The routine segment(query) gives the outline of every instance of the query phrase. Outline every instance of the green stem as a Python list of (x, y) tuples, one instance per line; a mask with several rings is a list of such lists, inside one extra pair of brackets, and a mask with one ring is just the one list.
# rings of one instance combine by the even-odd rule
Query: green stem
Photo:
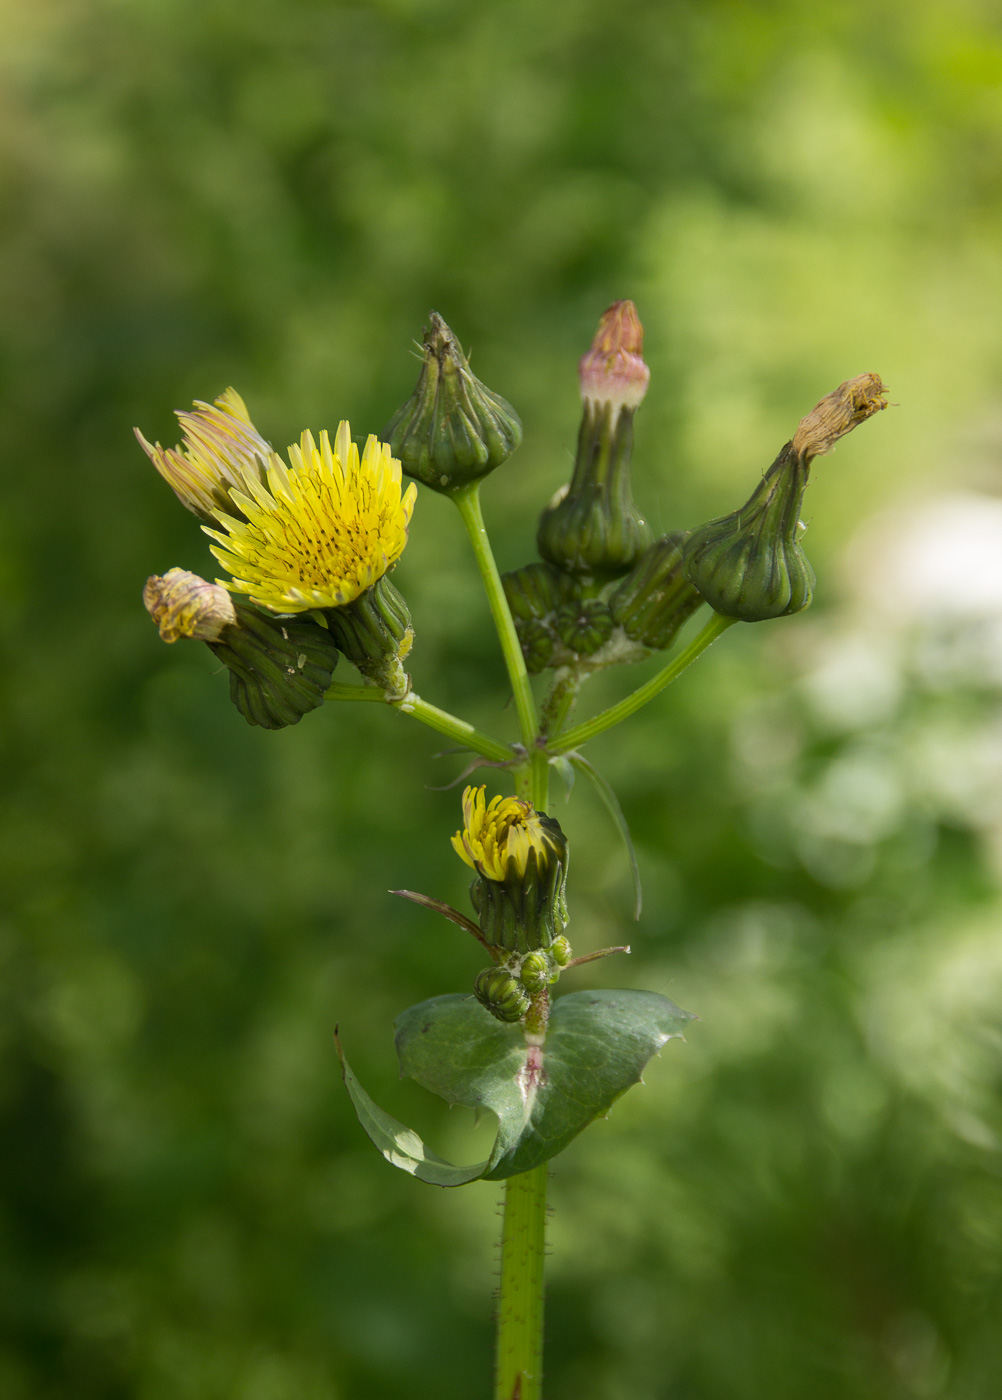
[(569, 667), (561, 667), (555, 674), (551, 688), (542, 705), (540, 718), (541, 732), (542, 736), (555, 735), (560, 733), (575, 704), (582, 680), (580, 673)]
[(510, 679), (522, 742), (527, 751), (531, 751), (536, 742), (538, 727), (536, 707), (519, 641), (484, 524), (479, 495), (480, 483), (474, 482), (455, 493), (453, 497), (468, 532), (484, 585)]
[[(509, 1179), (506, 1183), (501, 1250), (501, 1277), (497, 1337), (496, 1400), (540, 1400), (541, 1390), (547, 1166), (542, 1166)], [(479, 498), (479, 483), (473, 483), (453, 496), (465, 524), (482, 577), (510, 679), (520, 732), (527, 758), (514, 772), (519, 792), (529, 798), (537, 810), (545, 810), (548, 802), (548, 759), (540, 746), (537, 710), (514, 624), (485, 528)]]
[(543, 1164), (532, 1171), (509, 1178), (506, 1184), (504, 1218), (501, 1246), (501, 1290), (499, 1306), (495, 1400), (538, 1400), (541, 1395), (543, 1309), (543, 1283), (547, 1174), (547, 1165)]
[(377, 702), (385, 702), (385, 692), (378, 686), (362, 686), (337, 682), (333, 682), (324, 693), (327, 700)]
[(626, 719), (652, 699), (664, 688), (674, 680), (737, 619), (714, 613), (703, 629), (683, 651), (645, 684), (623, 700), (588, 720), (560, 734), (549, 746), (550, 753), (555, 755), (568, 752), (579, 747), (598, 734)]
[[(495, 1400), (540, 1400), (542, 1371), (546, 1202), (548, 1169), (546, 1164), (506, 1180), (501, 1246), (501, 1280), (498, 1307)], [(548, 767), (545, 754), (535, 749), (528, 771), (529, 795), (538, 811), (548, 806)], [(543, 1027), (550, 997), (544, 990)]]
[(328, 700), (376, 702), (389, 703), (396, 709), (407, 713), (466, 748), (496, 762), (509, 763), (517, 756), (512, 748), (455, 716), (423, 700), (414, 691), (399, 700), (388, 700), (384, 691), (379, 686), (359, 686), (334, 682), (325, 692)]
[(507, 763), (515, 758), (515, 750), (455, 716), (423, 700), (415, 692), (410, 692), (401, 700), (393, 702), (394, 708), (412, 715), (430, 727), (447, 736), (455, 739), (465, 747), (493, 761)]

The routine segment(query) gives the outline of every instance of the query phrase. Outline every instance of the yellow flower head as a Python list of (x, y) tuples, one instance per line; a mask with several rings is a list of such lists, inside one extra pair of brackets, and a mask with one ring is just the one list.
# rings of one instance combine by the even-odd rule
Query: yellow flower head
[(413, 484), (401, 495), (402, 468), (387, 446), (370, 435), (361, 456), (352, 442), (348, 422), (340, 422), (332, 449), (327, 432), (320, 433), (319, 448), (310, 432), (303, 432), (300, 444), (289, 448), (290, 467), (273, 454), (262, 480), (245, 473), (245, 487), (231, 491), (236, 513), (219, 513), (220, 530), (203, 527), (218, 543), (211, 552), (234, 577), (224, 586), (277, 613), (293, 613), (315, 608), (341, 607), (358, 597), (390, 569), (403, 551), (417, 488)]
[(520, 798), (496, 796), (485, 804), (485, 786), (477, 788), (467, 787), (462, 795), (465, 829), (451, 837), (453, 848), (466, 864), (491, 880), (504, 882), (512, 862), (519, 877), (525, 875), (531, 851), (536, 850), (538, 866), (544, 867), (552, 856), (562, 857), (565, 850), (559, 826), (538, 814), (530, 802)]
[(245, 493), (250, 481), (263, 481), (266, 468), (273, 455), (272, 449), (251, 424), (243, 399), (230, 387), (211, 404), (196, 400), (190, 413), (178, 411), (176, 415), (182, 430), (184, 445), (169, 449), (148, 443), (138, 428), (134, 430), (139, 443), (185, 507), (209, 523), (218, 523), (222, 514), (240, 514), (232, 494), (235, 488)]

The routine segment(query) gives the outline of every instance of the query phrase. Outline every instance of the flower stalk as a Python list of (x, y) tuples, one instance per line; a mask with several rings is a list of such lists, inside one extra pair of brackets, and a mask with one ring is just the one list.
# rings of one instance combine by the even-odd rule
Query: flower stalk
[(534, 747), (538, 736), (538, 717), (525, 662), (509, 606), (484, 523), (479, 494), (479, 483), (475, 482), (456, 492), (453, 497), (467, 531), (486, 592), (490, 609), (501, 647), (509, 677), (523, 745), (528, 751)]

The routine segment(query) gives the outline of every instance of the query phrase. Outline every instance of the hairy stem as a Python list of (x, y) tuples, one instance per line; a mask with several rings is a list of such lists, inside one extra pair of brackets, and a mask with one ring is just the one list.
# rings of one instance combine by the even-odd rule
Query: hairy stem
[(550, 754), (565, 753), (577, 748), (598, 734), (628, 718), (674, 680), (737, 619), (714, 613), (701, 632), (670, 662), (644, 685), (623, 700), (588, 720), (560, 734), (549, 745)]
[(495, 1400), (538, 1400), (541, 1395), (542, 1359), (544, 1242), (546, 1209), (547, 1167), (545, 1163), (532, 1171), (507, 1179), (501, 1252), (502, 1279), (498, 1321), (498, 1337)]

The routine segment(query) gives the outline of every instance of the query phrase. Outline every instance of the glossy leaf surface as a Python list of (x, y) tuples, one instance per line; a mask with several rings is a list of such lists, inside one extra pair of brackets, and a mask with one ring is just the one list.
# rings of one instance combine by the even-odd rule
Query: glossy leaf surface
[(569, 994), (555, 1001), (544, 1045), (528, 1044), (521, 1027), (499, 1023), (470, 996), (450, 995), (431, 999), (406, 1010), (397, 1020), (396, 1044), (402, 1072), (447, 1100), (494, 1113), (500, 1126), (489, 1159), (468, 1168), (452, 1166), (427, 1148), (418, 1135), (379, 1109), (361, 1087), (342, 1056), (345, 1081), (363, 1126), (373, 1142), (391, 1163), (434, 1185), (461, 1185), (478, 1178), (498, 1180), (530, 1170), (553, 1157), (641, 1077), (644, 1067), (669, 1039), (680, 1035), (692, 1016), (661, 995), (647, 991), (603, 989)]

